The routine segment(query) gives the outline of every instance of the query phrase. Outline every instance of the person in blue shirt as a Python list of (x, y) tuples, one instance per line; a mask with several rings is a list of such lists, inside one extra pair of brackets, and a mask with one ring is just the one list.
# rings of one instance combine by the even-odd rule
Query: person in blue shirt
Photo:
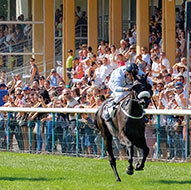
[(58, 85), (59, 81), (63, 81), (62, 77), (57, 73), (55, 69), (52, 69), (49, 76), (48, 75), (47, 80), (51, 81), (50, 82), (50, 86), (54, 88), (58, 87)]
[[(3, 111), (0, 115), (0, 138), (4, 138), (4, 140), (2, 146), (5, 146), (6, 138), (4, 126), (4, 116)], [(3, 97), (7, 95), (8, 94), (8, 90), (5, 88), (7, 88), (5, 84), (4, 83), (0, 83), (0, 107), (4, 105), (5, 103), (3, 99)]]
[(3, 101), (3, 97), (7, 95), (8, 93), (7, 86), (3, 83), (1, 83), (0, 86), (0, 106), (2, 106), (6, 103)]

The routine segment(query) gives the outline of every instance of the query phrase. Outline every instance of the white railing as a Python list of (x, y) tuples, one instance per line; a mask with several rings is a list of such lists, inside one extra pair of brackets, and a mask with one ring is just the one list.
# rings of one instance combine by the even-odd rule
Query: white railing
[[(74, 108), (76, 109), (70, 108), (32, 108), (10, 107), (0, 107), (0, 112), (31, 112), (48, 113), (96, 113), (97, 109), (87, 108)], [(175, 110), (169, 109), (171, 110), (159, 109), (156, 110), (152, 109), (145, 109), (145, 114), (148, 115), (169, 115), (186, 116), (191, 116), (191, 110), (187, 109), (188, 110)]]
[(0, 112), (28, 112), (26, 113), (31, 112), (48, 113), (96, 113), (97, 109), (83, 108), (74, 108), (76, 109), (68, 108), (28, 108), (12, 107), (0, 107)]
[[(95, 114), (97, 110), (98, 109), (82, 108), (34, 108), (7, 107), (0, 107), (0, 112), (8, 112), (7, 125), (7, 131), (8, 131), (10, 120), (10, 113), (13, 112), (25, 112), (29, 113), (31, 112), (48, 113), (52, 113), (53, 115), (52, 121), (55, 125), (55, 113), (77, 113), (77, 124), (79, 120), (79, 113), (86, 113)], [(190, 120), (191, 110), (187, 109), (188, 110), (164, 110), (160, 109), (156, 110), (150, 109), (145, 109), (145, 114), (148, 115), (157, 115), (157, 126), (156, 130), (157, 138), (157, 158), (159, 157), (160, 151), (160, 139), (159, 135), (160, 121), (160, 115), (164, 115), (183, 116), (187, 116), (187, 126), (186, 131), (185, 158), (188, 159), (190, 152), (189, 132)], [(78, 155), (79, 145), (79, 132), (77, 128), (76, 138), (77, 136), (77, 147), (76, 152)], [(31, 153), (31, 128), (29, 124), (29, 137), (30, 135), (29, 142), (29, 149)], [(54, 148), (54, 135), (52, 135), (52, 148), (52, 152)], [(7, 148), (9, 151), (9, 134), (8, 132), (7, 141)], [(52, 134), (54, 134), (54, 126), (52, 129)], [(103, 157), (104, 153), (104, 148), (103, 148), (102, 155)], [(102, 143), (102, 148), (103, 146), (104, 147), (103, 142)]]

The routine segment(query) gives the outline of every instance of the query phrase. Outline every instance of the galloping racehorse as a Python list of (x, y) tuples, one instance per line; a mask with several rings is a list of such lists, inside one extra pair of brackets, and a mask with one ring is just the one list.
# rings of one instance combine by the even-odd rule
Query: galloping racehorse
[(115, 127), (111, 129), (111, 126), (107, 125), (107, 123), (104, 118), (104, 112), (106, 108), (108, 103), (112, 101), (112, 98), (105, 101), (100, 107), (97, 112), (95, 116), (95, 124), (100, 131), (104, 139), (105, 146), (107, 151), (110, 163), (115, 175), (117, 181), (121, 181), (116, 168), (116, 161), (113, 153), (112, 146), (112, 136), (117, 136), (122, 144), (129, 146), (130, 144), (130, 152), (129, 165), (127, 169), (127, 174), (132, 175), (134, 171), (133, 162), (133, 155), (134, 145), (137, 147), (142, 149), (143, 153), (143, 158), (140, 164), (138, 162), (135, 168), (137, 170), (143, 170), (146, 159), (149, 153), (149, 149), (146, 143), (145, 134), (145, 119), (144, 112), (143, 108), (147, 108), (149, 104), (152, 93), (152, 89), (151, 85), (147, 81), (147, 75), (145, 76), (136, 76), (136, 80), (134, 81), (132, 89), (130, 95), (126, 98), (125, 98), (120, 102), (112, 119), (113, 123)]

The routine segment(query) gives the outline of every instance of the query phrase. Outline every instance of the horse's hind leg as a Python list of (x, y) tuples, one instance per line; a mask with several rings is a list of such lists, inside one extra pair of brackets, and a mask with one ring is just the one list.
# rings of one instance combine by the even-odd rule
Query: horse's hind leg
[(121, 180), (118, 174), (116, 167), (116, 160), (113, 154), (112, 145), (112, 136), (109, 132), (108, 130), (106, 133), (107, 135), (104, 136), (104, 139), (106, 150), (108, 154), (109, 159), (112, 170), (113, 169), (116, 179), (116, 181), (120, 182)]
[(132, 175), (134, 172), (133, 164), (133, 160), (134, 148), (132, 144), (130, 147), (130, 157), (128, 161), (129, 161), (129, 165), (126, 172), (127, 172), (128, 175)]
[(143, 170), (145, 163), (147, 157), (149, 153), (149, 149), (147, 145), (146, 144), (146, 139), (145, 142), (142, 147), (139, 148), (142, 148), (143, 152), (143, 158), (141, 162), (141, 164), (137, 163), (136, 168), (137, 172), (139, 170)]

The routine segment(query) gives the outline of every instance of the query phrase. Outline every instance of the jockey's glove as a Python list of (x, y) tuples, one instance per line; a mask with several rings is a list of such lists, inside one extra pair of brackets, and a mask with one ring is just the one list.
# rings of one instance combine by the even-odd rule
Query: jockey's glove
[(130, 88), (125, 88), (122, 90), (127, 91), (131, 91), (132, 89), (132, 87), (128, 87)]

